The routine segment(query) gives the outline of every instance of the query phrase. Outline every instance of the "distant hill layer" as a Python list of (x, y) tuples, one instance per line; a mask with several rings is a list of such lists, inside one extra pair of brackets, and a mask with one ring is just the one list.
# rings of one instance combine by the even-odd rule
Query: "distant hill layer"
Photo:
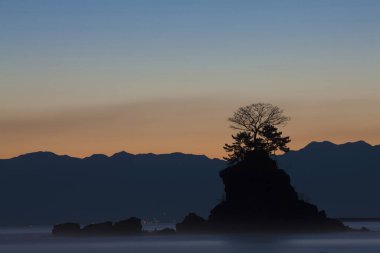
[(217, 173), (224, 168), (224, 161), (208, 158), (204, 156), (177, 153), (160, 155), (149, 154), (137, 155), (121, 152), (109, 157), (102, 155), (94, 155), (88, 158), (80, 159), (67, 156), (59, 156), (49, 152), (38, 152), (22, 155), (12, 159), (0, 160), (0, 197), (1, 201), (0, 216), (0, 224), (20, 225), (33, 224), (51, 224), (69, 221), (76, 221), (84, 223), (107, 220), (116, 220), (131, 216), (166, 221), (178, 220), (190, 211), (206, 215), (222, 196), (222, 184)]
[(301, 192), (306, 199), (316, 204), (321, 208), (325, 209), (330, 216), (337, 217), (380, 217), (380, 202), (377, 197), (380, 192), (380, 146), (374, 146), (362, 141), (343, 144), (339, 145), (327, 142), (312, 142), (302, 149), (297, 151), (292, 151), (283, 156), (277, 157), (282, 168), (288, 172), (297, 191)]
[[(9, 159), (0, 160), (0, 225), (38, 225), (72, 221), (87, 223), (108, 220), (116, 220), (131, 216), (136, 216), (151, 220), (170, 221), (182, 219), (185, 214), (192, 211), (200, 214), (205, 217), (209, 214), (209, 210), (222, 199), (223, 187), (218, 174), (226, 165), (224, 161), (216, 159), (210, 159), (205, 156), (177, 153), (160, 155), (150, 154), (135, 155), (124, 152), (117, 153), (110, 157), (99, 154), (82, 159), (58, 155), (48, 152), (36, 152)], [(380, 202), (376, 199), (380, 189), (380, 146), (371, 146), (363, 141), (338, 145), (328, 142), (312, 142), (304, 148), (276, 158), (282, 168), (290, 174), (292, 182), (296, 189), (304, 198), (326, 210), (329, 216), (338, 217), (380, 217)]]

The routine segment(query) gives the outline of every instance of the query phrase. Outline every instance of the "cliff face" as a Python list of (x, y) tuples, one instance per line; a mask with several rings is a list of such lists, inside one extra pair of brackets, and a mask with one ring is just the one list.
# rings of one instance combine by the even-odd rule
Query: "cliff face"
[(329, 230), (343, 230), (347, 229), (341, 222), (327, 218), (324, 211), (319, 211), (316, 206), (299, 199), (297, 193), (292, 186), (289, 177), (286, 172), (278, 168), (276, 162), (273, 160), (264, 152), (255, 151), (247, 154), (245, 160), (235, 165), (231, 166), (220, 172), (225, 188), (225, 200), (212, 209), (209, 218), (210, 228), (221, 230), (225, 229), (229, 230), (233, 229), (248, 230), (309, 230), (313, 231), (320, 230), (324, 231)]

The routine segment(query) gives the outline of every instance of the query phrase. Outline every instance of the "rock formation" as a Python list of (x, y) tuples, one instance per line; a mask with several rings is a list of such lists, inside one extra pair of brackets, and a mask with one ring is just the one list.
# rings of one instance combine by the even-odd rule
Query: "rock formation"
[(184, 219), (182, 222), (176, 224), (176, 231), (179, 232), (186, 232), (186, 233), (207, 231), (208, 229), (208, 225), (206, 220), (194, 213), (189, 213)]
[(80, 229), (80, 224), (76, 223), (66, 223), (54, 225), (52, 232), (53, 235), (114, 235), (127, 235), (142, 234), (142, 228), (141, 219), (135, 217), (131, 217), (131, 218), (113, 223), (110, 221), (99, 223), (95, 223), (87, 225)]
[(99, 223), (95, 223), (84, 226), (81, 230), (81, 231), (83, 234), (96, 235), (100, 235), (109, 234), (115, 231), (114, 230), (113, 224), (111, 221), (107, 221), (105, 222)]
[(290, 183), (290, 179), (286, 172), (278, 168), (276, 162), (269, 157), (265, 152), (254, 151), (248, 153), (243, 161), (242, 161), (219, 172), (225, 187), (225, 199), (213, 209), (211, 211), (208, 222), (210, 229), (220, 231), (340, 231), (348, 229), (340, 221), (328, 218), (324, 211), (319, 211), (316, 206), (299, 199), (298, 195)]
[(135, 217), (131, 217), (131, 218), (117, 222), (113, 226), (116, 233), (123, 234), (135, 234), (140, 233), (142, 232), (142, 228), (141, 219)]

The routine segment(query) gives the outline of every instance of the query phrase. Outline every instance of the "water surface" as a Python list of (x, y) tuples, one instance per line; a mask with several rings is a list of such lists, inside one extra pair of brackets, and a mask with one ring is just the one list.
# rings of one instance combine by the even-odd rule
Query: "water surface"
[[(184, 252), (233, 253), (237, 252), (242, 253), (248, 252), (269, 253), (338, 253), (344, 252), (351, 253), (357, 253), (361, 252), (370, 253), (380, 253), (380, 232), (372, 232), (368, 233), (358, 232), (334, 233), (312, 234), (294, 234), (288, 235), (284, 234), (270, 235), (200, 235), (140, 236), (118, 237), (54, 237), (50, 235), (49, 228), (29, 228), (6, 228), (0, 229), (0, 252), (19, 253), (48, 253), (95, 253), (99, 252), (116, 253), (134, 252), (141, 253), (156, 252), (161, 253)], [(366, 226), (370, 228), (380, 228), (380, 223), (372, 223), (361, 223), (349, 224), (358, 227)]]

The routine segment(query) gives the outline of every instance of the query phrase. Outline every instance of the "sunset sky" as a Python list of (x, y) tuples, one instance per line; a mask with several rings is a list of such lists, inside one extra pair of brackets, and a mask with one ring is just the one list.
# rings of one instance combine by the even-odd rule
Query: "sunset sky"
[(329, 140), (336, 143), (361, 140), (380, 145), (380, 1), (320, 0), (301, 1), (183, 0), (134, 0), (126, 1), (68, 0), (62, 1), (0, 0), (0, 158), (8, 158), (24, 153), (42, 150), (82, 157), (97, 153), (111, 154), (123, 150), (133, 153), (159, 153), (178, 152), (202, 154), (212, 157), (223, 157), (223, 143), (229, 142), (232, 133), (227, 118), (240, 106), (258, 102), (272, 103), (282, 108), (292, 121), (281, 130), (292, 138), (291, 149), (299, 149), (311, 141)]

